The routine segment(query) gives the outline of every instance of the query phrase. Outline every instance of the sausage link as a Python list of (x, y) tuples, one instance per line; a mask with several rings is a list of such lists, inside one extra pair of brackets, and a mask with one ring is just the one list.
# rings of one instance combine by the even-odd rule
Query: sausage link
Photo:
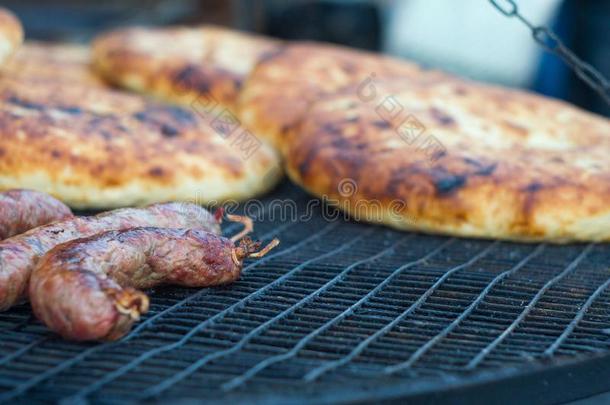
[(245, 257), (260, 257), (277, 244), (277, 239), (260, 252), (255, 252), (261, 245), (245, 237), (237, 246), (229, 239), (198, 229), (174, 229), (145, 227), (119, 231), (109, 231), (88, 238), (71, 241), (56, 247), (43, 256), (33, 272), (30, 284), (30, 293), (32, 308), (37, 317), (51, 329), (70, 340), (115, 340), (125, 335), (131, 327), (148, 308), (148, 297), (138, 289), (148, 288), (163, 284), (171, 284), (192, 287), (206, 287), (229, 283), (239, 279)]
[(26, 298), (28, 281), (36, 260), (55, 246), (74, 239), (91, 236), (104, 231), (124, 229), (145, 226), (152, 226), (174, 228), (199, 228), (213, 233), (220, 234), (220, 216), (214, 216), (198, 205), (186, 203), (162, 203), (143, 208), (132, 208), (118, 209), (90, 217), (76, 217), (42, 226), (0, 242), (0, 310), (5, 310), (22, 299)]
[(14, 189), (0, 193), (0, 240), (22, 233), (36, 227), (60, 220), (72, 217), (73, 215), (69, 207), (64, 204), (60, 201), (49, 195), (38, 191), (21, 189)]

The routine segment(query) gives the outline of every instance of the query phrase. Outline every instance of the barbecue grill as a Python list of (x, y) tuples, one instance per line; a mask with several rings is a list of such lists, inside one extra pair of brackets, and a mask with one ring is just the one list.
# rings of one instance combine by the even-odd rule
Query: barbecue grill
[[(580, 398), (610, 389), (610, 313), (607, 309), (610, 301), (610, 250), (606, 245), (576, 244), (564, 246), (463, 239), (401, 232), (347, 221), (330, 207), (315, 204), (309, 196), (287, 182), (259, 204), (239, 207), (256, 217), (257, 237), (264, 240), (280, 237), (282, 244), (261, 260), (248, 262), (241, 280), (230, 286), (200, 290), (174, 287), (151, 290), (151, 310), (124, 340), (99, 344), (65, 342), (34, 319), (27, 303), (0, 314), (0, 400), (6, 402), (119, 403), (154, 400), (227, 402), (306, 403), (395, 400), (500, 403), (538, 402), (550, 403)], [(229, 224), (224, 231), (231, 233), (237, 229)]]

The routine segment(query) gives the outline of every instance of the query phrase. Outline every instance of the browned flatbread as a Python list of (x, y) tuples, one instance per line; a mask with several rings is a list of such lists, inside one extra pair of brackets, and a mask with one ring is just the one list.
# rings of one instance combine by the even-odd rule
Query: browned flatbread
[(152, 95), (164, 100), (185, 104), (190, 104), (198, 97), (210, 108), (216, 105), (233, 110), (239, 92), (245, 78), (260, 58), (275, 50), (280, 45), (278, 41), (211, 26), (193, 28), (183, 27), (161, 28), (133, 28), (123, 29), (104, 34), (95, 40), (93, 47), (94, 64), (99, 72), (111, 82), (131, 90)]
[(259, 136), (269, 140), (279, 148), (284, 134), (305, 115), (311, 103), (352, 85), (361, 84), (364, 97), (368, 96), (367, 91), (368, 81), (399, 77), (405, 79), (419, 75), (422, 71), (418, 66), (407, 62), (338, 46), (306, 42), (287, 45), (260, 62), (248, 79), (240, 96), (239, 105), (239, 115), (243, 122)]
[(4, 76), (0, 80), (0, 189), (20, 187), (39, 190), (56, 196), (73, 207), (84, 208), (106, 208), (173, 200), (192, 201), (205, 204), (252, 197), (267, 190), (275, 184), (281, 173), (277, 168), (278, 160), (275, 152), (240, 128), (236, 128), (232, 136), (228, 137), (222, 122), (216, 122), (214, 117), (189, 109), (154, 103), (140, 97), (86, 84), (34, 80)]
[[(291, 178), (314, 194), (328, 197), (359, 220), (387, 224), (396, 228), (474, 237), (509, 239), (521, 241), (545, 240), (554, 242), (610, 240), (610, 121), (561, 102), (524, 92), (472, 83), (438, 74), (426, 74), (415, 80), (375, 84), (378, 98), (364, 100), (351, 89), (314, 104), (298, 127), (293, 130), (284, 144), (287, 170)], [(387, 111), (401, 111), (396, 117)]]
[(10, 58), (23, 41), (24, 34), (22, 25), (15, 15), (3, 8), (0, 8), (0, 67), (2, 67)]
[(91, 55), (88, 46), (60, 43), (48, 43), (32, 41), (26, 41), (15, 54), (11, 60), (0, 72), (0, 77), (10, 77), (14, 79), (26, 79), (31, 82), (46, 82), (61, 83), (65, 85), (73, 84), (94, 87), (109, 87), (106, 83), (96, 74), (90, 66)]
[[(187, 95), (213, 94), (219, 103), (232, 104), (239, 92), (237, 104), (240, 120), (260, 138), (269, 140), (282, 152), (290, 177), (315, 195), (328, 199), (359, 220), (387, 224), (396, 228), (465, 236), (530, 241), (544, 240), (553, 242), (610, 240), (610, 162), (606, 157), (610, 152), (610, 121), (564, 103), (522, 92), (468, 82), (437, 72), (424, 70), (410, 63), (330, 45), (293, 43), (273, 47), (250, 58), (239, 79), (240, 84), (254, 65), (240, 93), (240, 86), (216, 87), (222, 80), (201, 71), (222, 69), (217, 60), (201, 54), (193, 57), (190, 65), (178, 58), (178, 68), (189, 65), (186, 76), (207, 78), (189, 81)], [(101, 69), (124, 85), (182, 102), (181, 93), (174, 94), (178, 69), (170, 67), (168, 54), (161, 52), (158, 61), (154, 55), (160, 41), (172, 41), (167, 33), (156, 39), (145, 30), (136, 34), (108, 36), (97, 42), (96, 59), (100, 65), (113, 60)], [(181, 44), (202, 42), (201, 35), (189, 39), (173, 40)], [(140, 70), (150, 60), (158, 68)], [(190, 54), (182, 44), (177, 51), (179, 55)], [(152, 71), (162, 73), (159, 79), (145, 75)], [(139, 45), (123, 46), (127, 38), (135, 38), (128, 41)], [(124, 50), (139, 48), (137, 56)], [(120, 74), (112, 73), (110, 67), (117, 68)], [(219, 88), (230, 89), (225, 94)]]

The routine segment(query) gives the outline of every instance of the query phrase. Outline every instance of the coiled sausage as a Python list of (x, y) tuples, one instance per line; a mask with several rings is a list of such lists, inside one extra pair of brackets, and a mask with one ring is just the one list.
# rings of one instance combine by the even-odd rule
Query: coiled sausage
[(274, 240), (262, 251), (256, 252), (260, 244), (245, 237), (237, 246), (230, 239), (199, 229), (174, 229), (145, 227), (105, 232), (88, 238), (71, 241), (56, 247), (43, 256), (33, 272), (30, 284), (30, 294), (32, 307), (37, 317), (51, 329), (70, 340), (115, 340), (126, 334), (140, 315), (148, 310), (148, 297), (138, 289), (148, 288), (162, 284), (171, 284), (193, 287), (206, 287), (228, 283), (238, 279), (245, 257), (260, 257), (277, 245), (278, 241)]
[(60, 201), (49, 195), (38, 191), (21, 189), (14, 189), (0, 193), (0, 240), (22, 233), (36, 227), (47, 224), (51, 222), (65, 219), (73, 216), (71, 209)]
[(104, 231), (126, 229), (135, 227), (148, 226), (175, 228), (197, 228), (214, 233), (220, 234), (220, 215), (213, 216), (205, 209), (195, 204), (185, 203), (161, 203), (142, 208), (132, 208), (118, 209), (90, 217), (76, 217), (42, 226), (0, 242), (0, 310), (5, 310), (25, 297), (27, 290), (27, 284), (32, 270), (37, 259), (56, 245), (75, 239), (91, 236)]

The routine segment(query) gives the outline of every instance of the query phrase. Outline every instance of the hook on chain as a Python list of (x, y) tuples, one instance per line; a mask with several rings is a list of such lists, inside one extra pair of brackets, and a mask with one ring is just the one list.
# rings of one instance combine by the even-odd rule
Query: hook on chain
[(530, 29), (534, 40), (543, 48), (547, 51), (556, 55), (572, 68), (576, 75), (594, 90), (610, 105), (610, 82), (597, 70), (594, 67), (582, 60), (567, 47), (563, 43), (559, 37), (550, 29), (544, 26), (535, 26), (527, 19), (519, 13), (518, 6), (514, 0), (488, 0), (499, 12), (508, 17), (516, 17)]
[(512, 0), (504, 0), (500, 1), (496, 0), (489, 0), (491, 4), (503, 14), (508, 17), (516, 16), (518, 12), (518, 7), (516, 3)]

